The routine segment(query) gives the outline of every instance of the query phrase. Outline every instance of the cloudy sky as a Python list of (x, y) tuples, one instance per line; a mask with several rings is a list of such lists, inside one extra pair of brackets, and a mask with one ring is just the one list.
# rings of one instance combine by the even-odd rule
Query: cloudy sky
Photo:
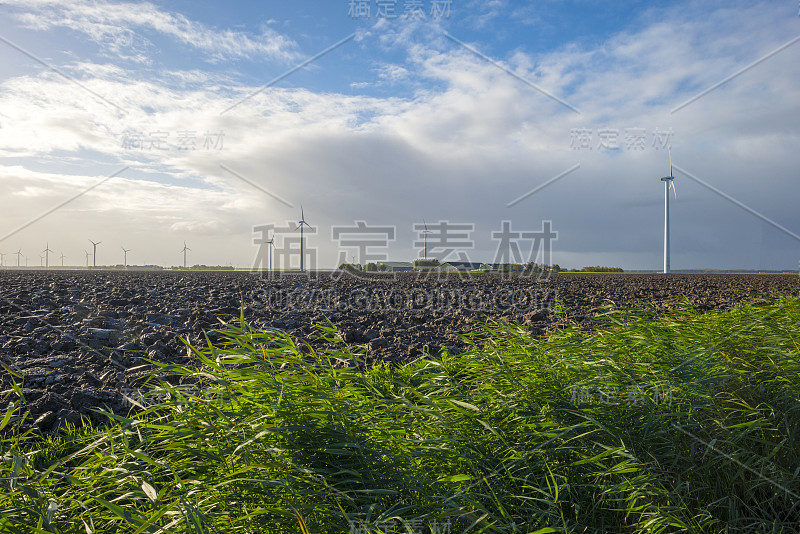
[[(671, 200), (673, 268), (798, 269), (800, 258), (800, 156), (800, 19), (797, 2), (647, 2), (464, 0), (312, 0), (202, 3), (185, 1), (132, 3), (97, 0), (3, 0), (0, 5), (0, 253), (22, 252), (34, 266), (49, 242), (51, 264), (84, 265), (91, 240), (98, 241), (97, 265), (122, 263), (124, 246), (131, 264), (182, 265), (184, 241), (190, 248), (188, 263), (250, 267), (256, 259), (261, 226), (277, 226), (277, 240), (284, 249), (297, 245), (297, 234), (279, 231), (297, 225), (302, 205), (312, 230), (306, 244), (315, 250), (317, 267), (330, 267), (359, 253), (354, 241), (373, 239), (369, 253), (407, 261), (423, 255), (418, 224), (429, 223), (429, 255), (449, 253), (476, 261), (493, 261), (501, 244), (496, 233), (509, 221), (524, 260), (530, 260), (531, 235), (549, 221), (558, 236), (552, 243), (552, 260), (567, 268), (609, 264), (631, 270), (661, 268), (664, 190), (660, 177), (668, 175), (671, 146), (677, 196)], [(354, 229), (360, 220), (370, 231), (360, 236)], [(16, 265), (16, 256), (5, 255), (5, 265)]]

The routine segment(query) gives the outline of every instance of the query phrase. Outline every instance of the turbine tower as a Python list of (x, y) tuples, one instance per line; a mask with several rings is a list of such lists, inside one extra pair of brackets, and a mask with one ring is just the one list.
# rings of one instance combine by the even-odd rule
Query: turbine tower
[(13, 253), (13, 255), (17, 255), (17, 267), (21, 266), (20, 265), (20, 259), (22, 255), (21, 251), (21, 247), (16, 253)]
[(669, 154), (670, 162), (670, 176), (661, 178), (665, 185), (665, 199), (664, 232), (664, 261), (663, 272), (666, 274), (671, 272), (670, 263), (670, 238), (669, 215), (669, 189), (672, 188), (676, 199), (677, 195), (674, 183), (674, 179), (671, 158), (671, 150)]
[(121, 247), (124, 253), (124, 267), (127, 268), (127, 253), (132, 249), (126, 249), (123, 247)]
[(49, 249), (49, 241), (46, 246), (46, 250), (41, 251), (45, 253), (45, 268), (49, 268), (49, 253), (54, 251)]
[(264, 242), (269, 245), (269, 271), (271, 274), (273, 270), (272, 265), (272, 250), (274, 247), (274, 234), (273, 237), (269, 240)]
[(91, 240), (89, 240), (93, 245), (93, 267), (96, 267), (96, 248), (98, 244), (102, 243), (103, 242), (98, 242), (96, 243)]
[(304, 220), (304, 214), (303, 209), (301, 204), (301, 219), (296, 230), (299, 229), (300, 231), (300, 271), (304, 273), (304, 253), (303, 230), (303, 225), (308, 226), (311, 230), (311, 226)]
[(184, 242), (184, 247), (182, 250), (184, 258), (184, 264), (183, 266), (185, 270), (187, 266), (187, 256), (186, 252), (191, 250), (186, 244), (185, 240)]
[(428, 230), (427, 225), (424, 219), (423, 218), (424, 229), (423, 233), (424, 239), (424, 259), (427, 260), (427, 235), (431, 233), (433, 233), (432, 232)]
[(88, 261), (90, 254), (85, 249), (86, 261), (86, 266), (88, 269), (89, 263), (88, 265)]
[(4, 266), (4, 256), (9, 254), (7, 253), (0, 253), (0, 266)]
[(63, 268), (64, 266), (64, 259), (67, 257), (63, 254), (63, 250), (60, 257), (62, 265)]

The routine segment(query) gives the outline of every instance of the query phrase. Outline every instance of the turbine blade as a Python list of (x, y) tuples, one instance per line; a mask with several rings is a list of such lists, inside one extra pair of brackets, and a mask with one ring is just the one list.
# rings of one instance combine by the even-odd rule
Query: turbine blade
[(673, 191), (675, 199), (677, 199), (677, 194), (676, 189), (674, 184), (674, 180), (670, 180), (670, 185)]

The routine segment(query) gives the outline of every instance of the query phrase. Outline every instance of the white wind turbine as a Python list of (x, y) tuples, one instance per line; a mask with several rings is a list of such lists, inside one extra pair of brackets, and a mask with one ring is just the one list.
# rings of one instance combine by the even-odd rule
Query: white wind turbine
[(53, 252), (49, 247), (49, 243), (48, 242), (46, 246), (46, 250), (41, 251), (45, 253), (45, 268), (49, 268), (49, 252)]
[(670, 265), (670, 238), (669, 215), (669, 189), (672, 188), (676, 199), (678, 198), (674, 184), (674, 179), (671, 158), (671, 150), (669, 151), (670, 167), (670, 176), (661, 178), (661, 179), (665, 184), (665, 204), (664, 227), (664, 264), (663, 271), (665, 274), (671, 272)]
[(311, 226), (304, 220), (304, 212), (301, 204), (301, 219), (296, 230), (299, 229), (300, 231), (300, 271), (304, 273), (304, 250), (303, 229), (303, 225), (308, 226), (311, 230)]
[(121, 247), (124, 253), (124, 267), (127, 268), (127, 253), (131, 251), (131, 249), (126, 249), (123, 247)]
[(63, 268), (64, 266), (64, 260), (66, 257), (62, 252), (60, 257), (62, 265)]
[(8, 255), (8, 253), (0, 253), (0, 266), (4, 266), (4, 259), (5, 255)]
[(96, 246), (103, 242), (93, 242), (90, 238), (89, 240), (93, 245), (93, 267), (96, 267)]
[[(19, 248), (18, 252), (11, 254), (17, 256), (17, 267), (20, 267), (20, 259), (22, 255), (21, 250), (21, 248)], [(27, 258), (26, 260), (26, 265), (27, 263)]]
[(187, 245), (185, 241), (184, 242), (184, 247), (182, 250), (184, 258), (184, 266), (183, 264), (184, 270), (187, 266), (187, 256), (186, 252), (191, 250)]
[(272, 250), (274, 247), (274, 234), (273, 237), (269, 240), (264, 242), (269, 245), (269, 271), (271, 274), (273, 270), (272, 263)]
[(88, 265), (88, 261), (90, 254), (85, 249), (86, 261), (86, 266), (88, 269), (89, 263)]

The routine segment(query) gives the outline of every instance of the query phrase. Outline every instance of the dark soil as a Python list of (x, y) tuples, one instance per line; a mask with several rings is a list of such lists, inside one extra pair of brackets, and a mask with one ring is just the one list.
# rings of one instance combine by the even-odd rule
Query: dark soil
[[(0, 271), (0, 362), (23, 377), (23, 390), (36, 427), (47, 432), (87, 415), (98, 424), (106, 419), (91, 410), (103, 406), (121, 414), (131, 409), (123, 394), (132, 396), (152, 369), (143, 359), (194, 365), (181, 336), (193, 343), (204, 343), (204, 335), (216, 341), (220, 321), (238, 317), (243, 308), (246, 320), (255, 326), (285, 330), (303, 344), (321, 345), (314, 324), (334, 323), (345, 343), (365, 345), (367, 363), (378, 360), (404, 361), (445, 348), (456, 353), (467, 347), (459, 335), (474, 331), (489, 318), (523, 324), (533, 335), (545, 335), (565, 322), (576, 322), (590, 326), (595, 307), (611, 303), (624, 307), (645, 303), (660, 311), (674, 307), (685, 297), (701, 311), (726, 308), (743, 301), (768, 300), (780, 294), (800, 294), (800, 277), (789, 275), (707, 275), (559, 274), (546, 278), (492, 275), (377, 275), (362, 277), (320, 275), (315, 280), (294, 274), (272, 279), (250, 273), (218, 272), (16, 271)], [(11, 377), (4, 369), (2, 387), (8, 391)]]

